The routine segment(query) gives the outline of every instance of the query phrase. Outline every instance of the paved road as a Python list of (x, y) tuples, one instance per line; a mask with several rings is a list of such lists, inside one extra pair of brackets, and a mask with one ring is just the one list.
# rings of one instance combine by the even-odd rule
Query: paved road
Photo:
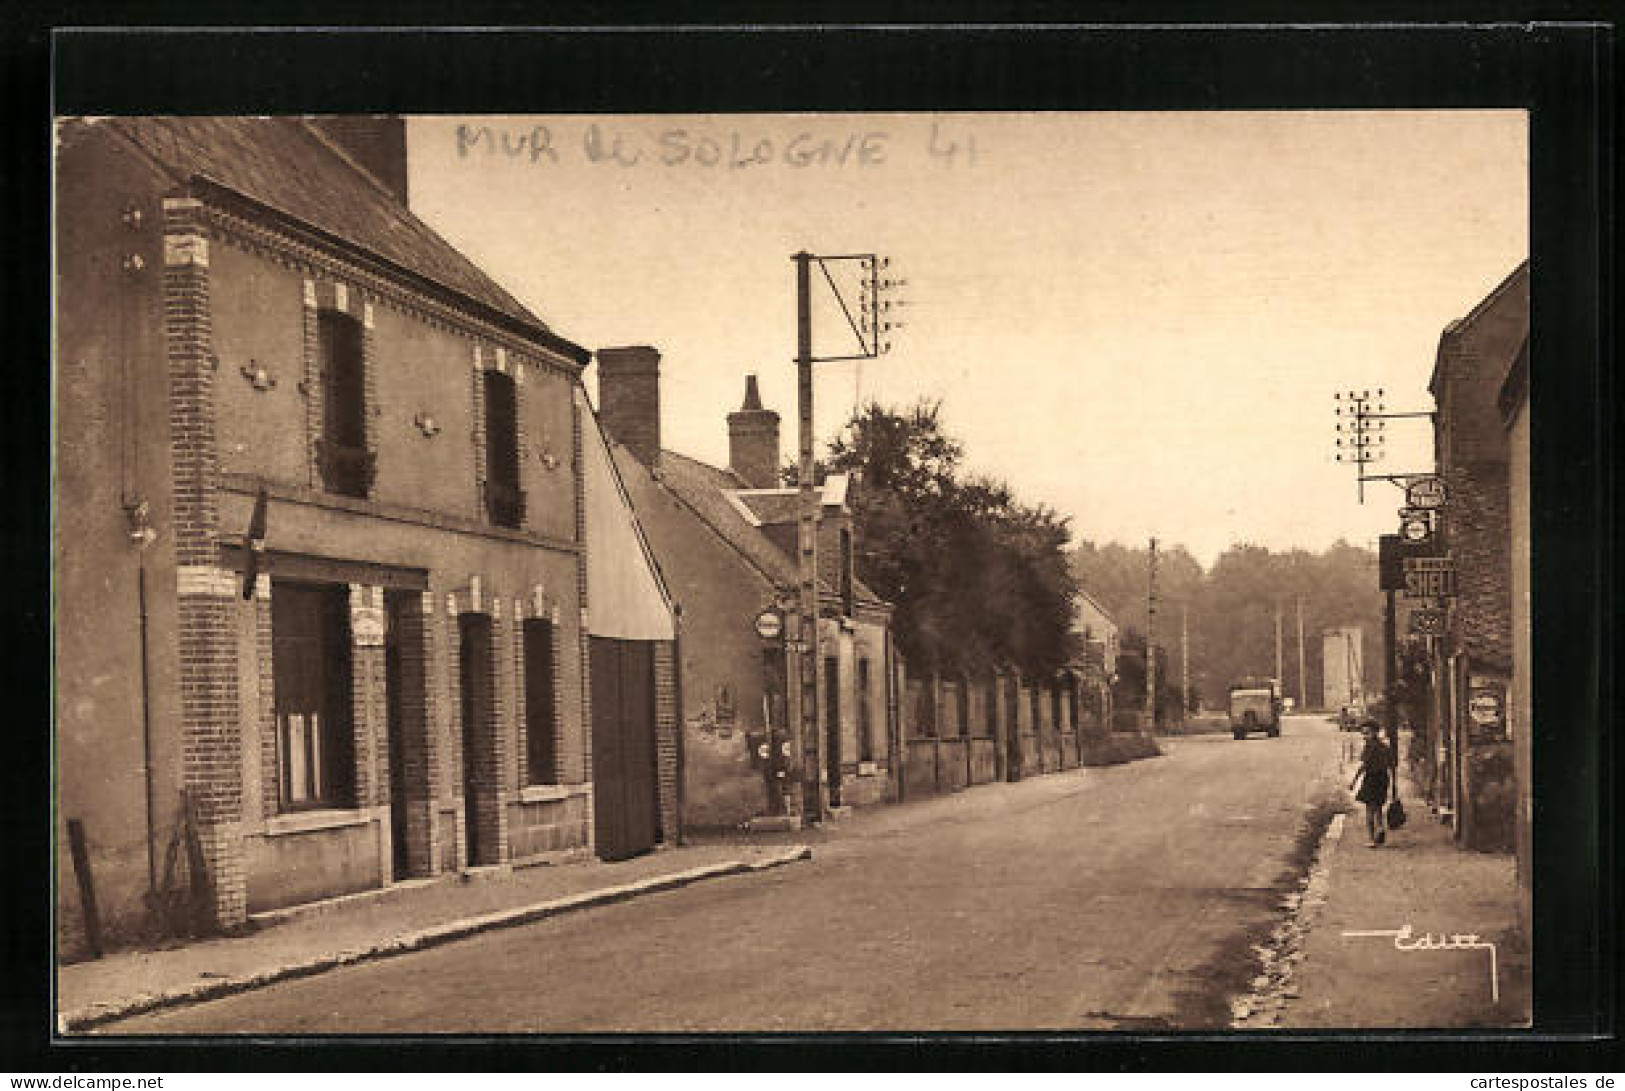
[(1295, 717), (1279, 739), (1203, 736), (1164, 741), (1165, 756), (1118, 767), (1069, 772), (861, 814), (815, 842), (815, 859), (766, 873), (706, 883), (109, 1026), (111, 1033), (305, 1033), (882, 1030), (1148, 1029), (1222, 1027), (1229, 995), (1252, 975), (1247, 945), (1275, 924), (1280, 882), (1310, 809), (1338, 773), (1338, 732), (1321, 718)]

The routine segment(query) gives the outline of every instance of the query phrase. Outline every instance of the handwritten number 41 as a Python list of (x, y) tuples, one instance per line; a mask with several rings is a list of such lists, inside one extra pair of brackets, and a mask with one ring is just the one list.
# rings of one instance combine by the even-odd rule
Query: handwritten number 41
[(939, 123), (933, 121), (928, 146), (928, 150), (932, 157), (942, 161), (949, 167), (958, 166), (962, 156), (964, 165), (968, 167), (974, 165), (976, 156), (976, 144), (974, 136), (967, 136), (957, 139), (949, 139), (943, 135)]

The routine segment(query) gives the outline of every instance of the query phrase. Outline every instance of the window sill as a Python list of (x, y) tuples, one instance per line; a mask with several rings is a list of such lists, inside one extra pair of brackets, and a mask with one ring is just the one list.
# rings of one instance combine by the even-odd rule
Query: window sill
[(264, 835), (270, 837), (280, 836), (363, 825), (371, 821), (371, 817), (361, 810), (333, 809), (323, 809), (283, 814), (267, 819), (265, 824)]
[(573, 797), (587, 794), (587, 785), (562, 784), (564, 785), (531, 785), (521, 789), (518, 798), (521, 803), (534, 803), (558, 801)]

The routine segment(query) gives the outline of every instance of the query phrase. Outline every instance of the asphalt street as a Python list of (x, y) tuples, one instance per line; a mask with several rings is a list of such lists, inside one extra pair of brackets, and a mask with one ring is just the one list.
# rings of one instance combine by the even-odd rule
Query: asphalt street
[(813, 838), (814, 859), (765, 873), (717, 880), (111, 1025), (106, 1034), (270, 1034), (705, 1031), (1204, 1029), (1226, 1025), (1229, 998), (1253, 973), (1248, 945), (1279, 920), (1278, 897), (1299, 850), (1307, 818), (1338, 778), (1339, 734), (1323, 717), (1288, 717), (1281, 738), (1208, 735), (1162, 741), (1164, 756), (1115, 767), (1083, 769), (862, 813)]

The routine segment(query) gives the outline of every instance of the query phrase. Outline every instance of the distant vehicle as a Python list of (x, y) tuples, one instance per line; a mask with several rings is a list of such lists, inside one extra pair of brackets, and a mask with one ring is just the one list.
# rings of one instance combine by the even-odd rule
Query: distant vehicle
[(1280, 717), (1283, 701), (1275, 679), (1246, 678), (1230, 685), (1228, 716), (1234, 739), (1239, 740), (1256, 731), (1263, 731), (1270, 737), (1278, 737), (1280, 733)]
[(1359, 719), (1358, 711), (1351, 706), (1344, 705), (1338, 714), (1337, 721), (1341, 731), (1357, 731)]

